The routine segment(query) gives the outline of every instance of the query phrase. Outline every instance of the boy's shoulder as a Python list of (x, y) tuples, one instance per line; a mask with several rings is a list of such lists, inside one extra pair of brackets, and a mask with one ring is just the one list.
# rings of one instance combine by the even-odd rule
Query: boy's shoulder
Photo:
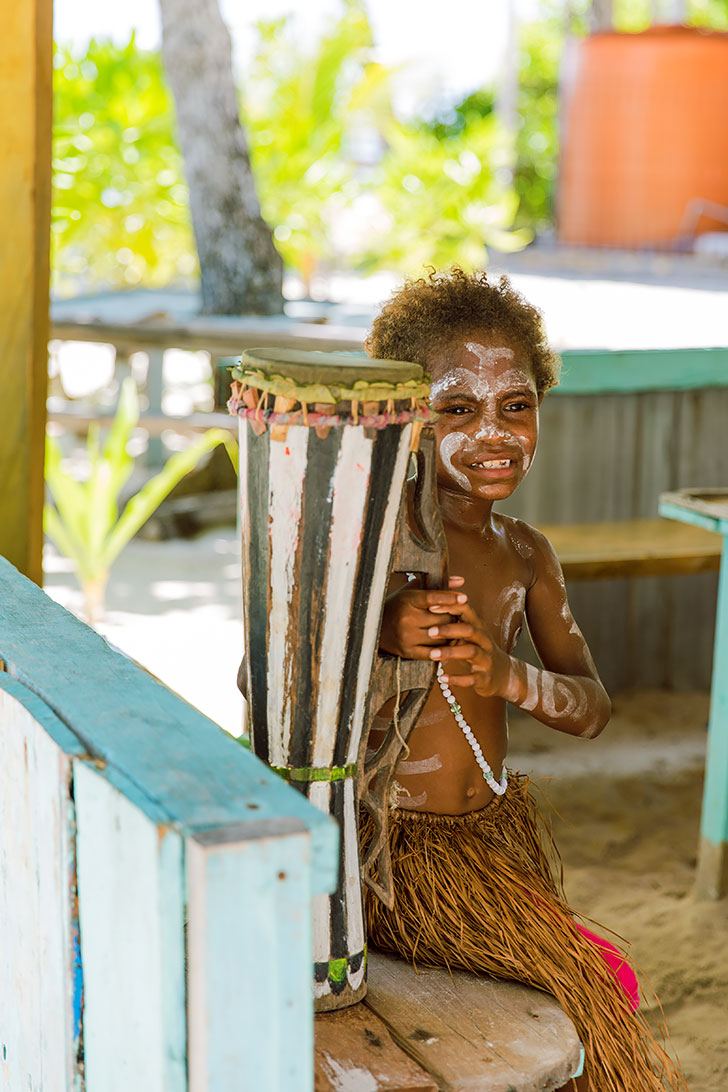
[(525, 521), (499, 512), (500, 518), (507, 534), (514, 547), (523, 558), (531, 563), (536, 572), (544, 566), (551, 568), (554, 562), (558, 563), (553, 547), (546, 536), (540, 531)]

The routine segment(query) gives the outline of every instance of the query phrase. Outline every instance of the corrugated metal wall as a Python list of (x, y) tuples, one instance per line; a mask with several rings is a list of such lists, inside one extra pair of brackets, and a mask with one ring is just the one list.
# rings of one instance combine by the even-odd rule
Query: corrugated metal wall
[[(542, 408), (540, 449), (530, 474), (517, 494), (502, 510), (533, 523), (575, 523), (657, 516), (657, 500), (662, 491), (693, 486), (728, 486), (728, 388), (707, 388), (680, 392), (656, 391), (642, 393), (547, 396)], [(717, 583), (717, 573), (680, 576), (570, 582), (569, 594), (574, 614), (585, 633), (605, 683), (611, 691), (635, 686), (680, 689), (708, 688), (710, 682)]]

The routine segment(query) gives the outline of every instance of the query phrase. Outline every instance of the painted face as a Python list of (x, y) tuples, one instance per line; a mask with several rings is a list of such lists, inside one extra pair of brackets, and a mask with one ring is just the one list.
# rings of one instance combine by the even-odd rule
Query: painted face
[(431, 406), (440, 416), (434, 427), (438, 444), (438, 480), (447, 488), (490, 500), (504, 499), (512, 493), (528, 471), (536, 449), (538, 434), (538, 400), (533, 376), (525, 352), (503, 335), (475, 331), (467, 336), (456, 338), (446, 349), (433, 355), (428, 362), (432, 377)]

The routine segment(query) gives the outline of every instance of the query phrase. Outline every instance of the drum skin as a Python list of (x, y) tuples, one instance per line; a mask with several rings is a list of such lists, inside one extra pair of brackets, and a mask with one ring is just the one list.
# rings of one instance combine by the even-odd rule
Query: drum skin
[(711, 220), (707, 203), (728, 207), (728, 35), (694, 28), (661, 26), (637, 34), (597, 33), (576, 45), (576, 68), (562, 99), (565, 103), (558, 195), (558, 237), (561, 244), (668, 249), (686, 244), (692, 235), (726, 228), (726, 221)]

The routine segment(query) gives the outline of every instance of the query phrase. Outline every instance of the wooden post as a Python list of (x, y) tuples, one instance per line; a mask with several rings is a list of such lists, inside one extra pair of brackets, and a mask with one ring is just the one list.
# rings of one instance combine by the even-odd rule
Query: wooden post
[(52, 101), (52, 0), (27, 0), (0, 6), (0, 99), (6, 106), (0, 113), (0, 233), (4, 242), (0, 251), (0, 377), (4, 424), (0, 432), (0, 466), (3, 475), (0, 491), (0, 552), (38, 583), (41, 579), (43, 476), (48, 318), (51, 105)]
[(700, 898), (719, 899), (728, 893), (728, 533), (723, 533), (723, 551), (718, 594), (708, 742), (701, 822), (701, 835), (696, 882), (696, 893)]
[(728, 489), (686, 489), (675, 492), (661, 494), (659, 509), (661, 515), (713, 531), (722, 536), (722, 557), (717, 601), (710, 711), (701, 821), (699, 853), (695, 889), (698, 898), (716, 900), (728, 895)]

